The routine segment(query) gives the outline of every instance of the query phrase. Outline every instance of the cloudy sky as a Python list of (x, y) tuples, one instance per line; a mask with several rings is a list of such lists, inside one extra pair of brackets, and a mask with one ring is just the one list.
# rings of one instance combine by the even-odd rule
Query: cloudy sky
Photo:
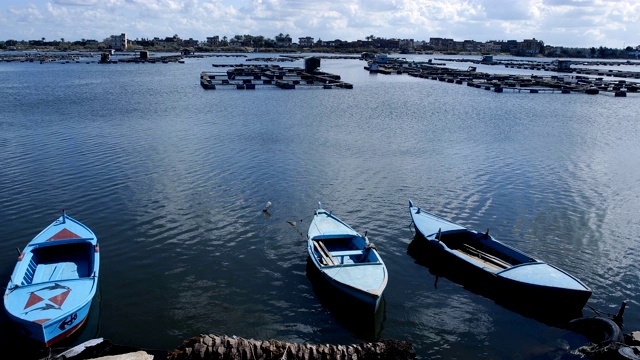
[(85, 39), (101, 40), (112, 35), (126, 33), (130, 39), (172, 36), (176, 34), (183, 39), (191, 38), (204, 41), (209, 36), (261, 35), (270, 39), (281, 33), (290, 35), (296, 43), (299, 37), (311, 36), (316, 40), (363, 40), (368, 36), (388, 38), (411, 38), (415, 40), (428, 40), (432, 36), (474, 41), (539, 39), (548, 45), (572, 47), (600, 47), (620, 48), (640, 45), (640, 0), (234, 0), (1, 0), (0, 5), (0, 40), (64, 39), (70, 41)]

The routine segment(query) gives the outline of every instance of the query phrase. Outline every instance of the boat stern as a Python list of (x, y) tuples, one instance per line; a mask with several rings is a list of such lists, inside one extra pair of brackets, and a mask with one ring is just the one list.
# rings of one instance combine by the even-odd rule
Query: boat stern
[(518, 265), (497, 273), (497, 278), (502, 281), (501, 292), (522, 302), (527, 302), (529, 306), (542, 308), (557, 312), (582, 310), (592, 294), (592, 290), (580, 280), (564, 271), (552, 265), (540, 261)]

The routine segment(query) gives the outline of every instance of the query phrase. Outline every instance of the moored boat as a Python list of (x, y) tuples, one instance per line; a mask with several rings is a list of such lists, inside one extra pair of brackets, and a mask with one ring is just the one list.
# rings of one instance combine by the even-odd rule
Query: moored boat
[(345, 295), (357, 300), (375, 312), (379, 305), (388, 280), (387, 269), (375, 246), (368, 239), (366, 235), (362, 236), (347, 224), (329, 212), (323, 209), (319, 202), (308, 231), (307, 251), (314, 266), (328, 283)]
[(20, 254), (4, 294), (4, 306), (7, 313), (22, 334), (48, 347), (69, 336), (81, 328), (87, 317), (93, 297), (96, 293), (99, 275), (99, 246), (95, 234), (86, 226), (67, 215), (63, 209), (62, 216), (44, 229), (30, 241)]
[(462, 272), (462, 276), (473, 280), (478, 286), (488, 288), (496, 299), (533, 312), (544, 311), (550, 313), (574, 313), (582, 310), (592, 293), (591, 289), (581, 281), (558, 267), (546, 263), (493, 238), (488, 229), (484, 232), (474, 231), (423, 210), (409, 201), (410, 215), (419, 240), (431, 245), (425, 251), (435, 252), (446, 257), (445, 264)]

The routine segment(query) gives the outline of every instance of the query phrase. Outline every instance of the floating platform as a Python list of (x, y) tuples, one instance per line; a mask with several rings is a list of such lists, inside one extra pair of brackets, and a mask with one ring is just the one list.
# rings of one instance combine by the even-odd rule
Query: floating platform
[(454, 69), (422, 63), (405, 63), (401, 64), (385, 64), (386, 74), (407, 74), (411, 76), (461, 85), (466, 83), (467, 86), (488, 90), (492, 90), (498, 93), (502, 93), (508, 90), (515, 92), (536, 93), (559, 93), (563, 94), (576, 93), (582, 93), (591, 95), (608, 93), (618, 97), (626, 97), (628, 93), (636, 93), (640, 87), (639, 83), (617, 80), (606, 81), (602, 78), (596, 78), (580, 75), (565, 74), (555, 75), (532, 75), (492, 74), (476, 71), (477, 67), (471, 66), (466, 70)]
[(315, 70), (310, 72), (298, 67), (282, 67), (275, 65), (266, 65), (244, 66), (237, 65), (232, 67), (225, 72), (203, 71), (200, 75), (200, 84), (202, 88), (207, 89), (234, 88), (239, 90), (243, 90), (247, 89), (251, 90), (263, 87), (277, 87), (283, 89), (309, 88), (332, 89), (352, 89), (354, 85), (341, 81), (339, 75), (332, 74)]
[(460, 62), (489, 65), (500, 65), (509, 68), (528, 70), (547, 71), (565, 73), (571, 73), (595, 76), (604, 76), (635, 79), (640, 79), (640, 71), (633, 71), (606, 69), (598, 69), (593, 67), (636, 66), (640, 66), (640, 62), (636, 61), (608, 61), (600, 60), (578, 61), (572, 61), (570, 65), (563, 67), (559, 66), (560, 61), (549, 61), (519, 60), (515, 59), (486, 61), (475, 59), (468, 59), (461, 58), (457, 59), (435, 59), (438, 60), (446, 60), (450, 62)]

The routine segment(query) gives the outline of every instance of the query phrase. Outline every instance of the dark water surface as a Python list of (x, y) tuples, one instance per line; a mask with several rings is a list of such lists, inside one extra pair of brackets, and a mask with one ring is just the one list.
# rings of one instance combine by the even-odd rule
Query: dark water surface
[[(185, 64), (60, 64), (0, 63), (0, 218), (4, 223), (0, 245), (0, 279), (7, 283), (20, 248), (59, 215), (62, 209), (91, 228), (99, 238), (102, 260), (100, 287), (88, 323), (75, 343), (101, 336), (115, 343), (150, 349), (174, 349), (190, 337), (205, 333), (301, 342), (345, 344), (384, 339), (410, 340), (422, 358), (557, 359), (576, 348), (566, 330), (510, 310), (447, 279), (437, 277), (406, 253), (413, 238), (407, 201), (479, 231), (489, 227), (495, 238), (575, 274), (594, 290), (583, 315), (614, 314), (624, 299), (630, 301), (624, 316), (626, 333), (640, 328), (639, 283), (640, 136), (638, 117), (640, 95), (616, 98), (612, 95), (499, 93), (403, 75), (370, 75), (359, 60), (322, 60), (322, 69), (354, 84), (354, 89), (311, 89), (203, 90), (199, 85), (200, 71), (225, 71), (211, 63), (245, 63), (244, 58), (188, 58)], [(384, 306), (375, 323), (364, 325), (337, 315), (319, 301), (326, 289), (313, 287), (306, 273), (305, 233), (318, 201), (374, 242), (387, 265), (390, 278), (384, 297)], [(16, 346), (3, 313), (0, 335), (2, 349)], [(261, 210), (268, 200), (274, 204), (266, 215)], [(304, 66), (300, 61), (281, 66)]]

